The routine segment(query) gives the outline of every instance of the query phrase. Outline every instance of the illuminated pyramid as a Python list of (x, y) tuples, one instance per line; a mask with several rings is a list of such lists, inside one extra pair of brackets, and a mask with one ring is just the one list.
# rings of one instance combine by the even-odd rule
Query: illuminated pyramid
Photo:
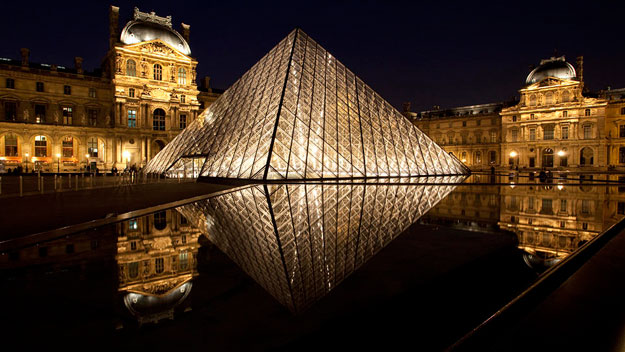
[(146, 172), (163, 173), (172, 177), (208, 177), (271, 180), (280, 179), (315, 179), (466, 174), (468, 170), (458, 159), (447, 153), (324, 49), (299, 29), (296, 29), (262, 58), (153, 159), (147, 165)]

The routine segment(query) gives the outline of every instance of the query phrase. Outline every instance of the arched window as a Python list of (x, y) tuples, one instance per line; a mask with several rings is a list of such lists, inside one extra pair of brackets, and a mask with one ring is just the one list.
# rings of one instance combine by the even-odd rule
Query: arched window
[(132, 76), (135, 77), (136, 75), (136, 64), (134, 60), (130, 59), (127, 61), (126, 68), (126, 73), (128, 76)]
[(562, 91), (562, 102), (569, 102), (570, 100), (570, 95), (568, 91), (564, 91), (563, 93)]
[(580, 152), (580, 165), (593, 165), (594, 161), (594, 154), (592, 149), (588, 147), (584, 147)]
[(553, 167), (554, 155), (553, 149), (549, 148), (545, 148), (543, 151), (543, 161), (542, 166), (545, 167)]
[(546, 92), (546, 104), (548, 105), (553, 104), (553, 94), (552, 92), (548, 92), (547, 94)]
[(535, 94), (532, 94), (530, 97), (530, 106), (533, 106), (537, 105), (537, 98)]
[(35, 157), (46, 157), (47, 155), (47, 138), (44, 136), (35, 136)]
[(90, 157), (98, 157), (98, 145), (97, 138), (93, 137), (90, 137), (87, 144), (88, 149), (88, 153)]
[(131, 278), (135, 278), (138, 276), (139, 270), (139, 263), (137, 262), (133, 262), (129, 264), (129, 277)]
[(186, 85), (186, 71), (184, 68), (180, 67), (178, 70), (178, 84), (185, 85)]
[(5, 146), (5, 156), (17, 156), (18, 154), (18, 140), (16, 135), (11, 134), (7, 134), (4, 138)]
[(154, 64), (153, 68), (154, 70), (154, 79), (157, 80), (162, 80), (162, 66), (159, 64)]
[(153, 116), (153, 130), (162, 131), (166, 130), (165, 129), (165, 112), (164, 110), (159, 108), (154, 111)]
[(73, 144), (73, 138), (71, 137), (65, 137), (62, 142), (62, 156), (65, 158), (70, 158), (74, 156), (73, 149), (74, 145)]

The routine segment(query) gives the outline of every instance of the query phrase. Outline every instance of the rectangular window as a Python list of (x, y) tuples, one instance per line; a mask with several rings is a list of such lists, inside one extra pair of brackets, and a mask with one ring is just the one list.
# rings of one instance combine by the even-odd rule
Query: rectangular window
[(15, 102), (5, 102), (5, 119), (8, 121), (15, 121), (17, 117), (17, 103)]
[(587, 116), (591, 116), (591, 110), (589, 109), (585, 109), (585, 111), (584, 115)]
[(162, 258), (156, 258), (155, 261), (155, 269), (156, 273), (162, 273), (164, 270), (164, 259)]
[(188, 267), (188, 254), (186, 251), (182, 251), (179, 255), (179, 269), (182, 270), (186, 270)]
[(69, 158), (73, 157), (73, 138), (71, 137), (65, 137), (62, 142), (62, 154), (64, 158)]
[(181, 103), (186, 103), (186, 97), (185, 95), (181, 95), (180, 98)]
[(625, 192), (625, 176), (619, 176), (618, 179), (618, 183), (621, 184), (623, 186), (619, 185), (618, 190), (619, 193), (621, 193)]
[(46, 157), (47, 155), (47, 138), (44, 136), (36, 136), (35, 139), (35, 156), (38, 157)]
[(591, 139), (592, 137), (592, 130), (591, 126), (587, 126), (589, 125), (583, 127), (584, 139)]
[(591, 207), (590, 200), (582, 200), (582, 207), (581, 212), (584, 214), (588, 214), (590, 213)]
[(185, 114), (181, 114), (179, 118), (180, 120), (180, 129), (185, 129), (187, 125), (187, 121), (186, 116)]
[(516, 142), (518, 138), (518, 130), (514, 129), (511, 132), (511, 136), (512, 142)]
[(529, 131), (529, 139), (532, 141), (536, 140), (536, 130), (535, 128), (531, 128)]
[(129, 220), (129, 229), (132, 230), (137, 230), (138, 228), (138, 224), (137, 219), (133, 219)]
[(5, 136), (5, 156), (17, 156), (18, 149), (18, 145), (17, 136), (9, 134)]
[(46, 119), (46, 106), (41, 104), (36, 104), (35, 107), (35, 122), (38, 123), (45, 123)]
[(534, 210), (534, 201), (535, 201), (533, 197), (530, 197), (528, 201), (528, 210)]
[(497, 141), (497, 132), (491, 132), (490, 135), (490, 139), (491, 143), (496, 143)]
[(619, 138), (625, 138), (625, 125), (620, 125), (619, 128)]
[(479, 120), (476, 120), (476, 125), (479, 126), (481, 125), (481, 120), (477, 119)]
[(560, 202), (560, 212), (564, 212), (563, 213), (567, 212), (567, 200), (565, 199), (561, 199)]
[(569, 166), (568, 165), (568, 157), (566, 156), (561, 156), (560, 159), (560, 166), (565, 167)]
[(582, 228), (583, 230), (587, 230), (588, 228), (588, 223), (582, 223)]
[(134, 99), (135, 95), (135, 89), (133, 88), (129, 88), (129, 97), (133, 97)]
[(92, 126), (97, 126), (97, 124), (98, 110), (94, 109), (89, 109), (88, 111), (89, 125)]
[(535, 119), (535, 114), (530, 114), (530, 119), (533, 119), (531, 120)]
[(625, 107), (622, 107), (621, 110), (620, 114), (621, 112), (621, 115), (625, 115)]
[(134, 128), (135, 126), (136, 128), (136, 110), (132, 109), (130, 110), (128, 110), (128, 127)]
[(569, 137), (569, 127), (567, 126), (562, 126), (561, 129), (561, 138), (564, 139), (568, 139)]
[(15, 88), (15, 83), (14, 79), (8, 78), (6, 80), (6, 88), (13, 89)]
[(547, 125), (543, 127), (544, 135), (544, 140), (550, 140), (554, 139), (554, 126), (552, 125)]
[(617, 214), (621, 215), (625, 215), (625, 202), (618, 202), (617, 210)]
[(517, 117), (518, 116), (514, 115), (512, 117), (512, 122), (516, 122), (517, 121)]
[(67, 85), (65, 85), (64, 88), (64, 94), (67, 95), (71, 95), (71, 86)]
[(36, 82), (36, 91), (39, 92), (44, 92), (44, 83), (42, 82)]
[(73, 117), (73, 111), (72, 107), (63, 107), (63, 124), (68, 125), (72, 125)]
[(89, 88), (89, 97), (94, 98), (96, 98), (96, 89), (94, 88)]
[(568, 111), (563, 111), (562, 116), (564, 117), (568, 117)]
[(137, 245), (136, 241), (131, 241), (131, 250), (133, 251), (137, 249)]
[(552, 203), (552, 199), (543, 198), (542, 200), (542, 204), (541, 213), (544, 214), (552, 214), (553, 212)]

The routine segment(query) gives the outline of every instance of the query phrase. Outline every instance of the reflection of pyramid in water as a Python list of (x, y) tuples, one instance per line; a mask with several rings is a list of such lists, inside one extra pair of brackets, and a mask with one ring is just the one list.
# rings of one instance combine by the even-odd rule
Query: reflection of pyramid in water
[(166, 173), (171, 176), (239, 178), (244, 179), (305, 179), (465, 174), (469, 171), (459, 160), (448, 154), (331, 55), (300, 30), (294, 30), (247, 72), (155, 157), (148, 164), (146, 172)]
[[(277, 300), (294, 312), (300, 312), (325, 295), (383, 248), (454, 189), (454, 185), (336, 184), (286, 184), (248, 187), (177, 208), (188, 219), (207, 235), (209, 239)], [(440, 177), (433, 181), (444, 183), (461, 181), (462, 176)]]

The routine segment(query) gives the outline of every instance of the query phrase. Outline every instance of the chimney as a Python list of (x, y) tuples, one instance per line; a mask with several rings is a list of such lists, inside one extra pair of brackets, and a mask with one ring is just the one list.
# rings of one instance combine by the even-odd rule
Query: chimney
[(411, 103), (409, 102), (404, 102), (403, 105), (403, 112), (410, 112), (411, 107)]
[(111, 50), (117, 42), (119, 38), (119, 7), (113, 6), (111, 5), (109, 13), (109, 29), (110, 33), (109, 44)]
[(21, 55), (21, 60), (22, 58), (21, 65), (27, 67), (29, 66), (29, 49), (27, 48), (22, 48), (20, 49)]
[(576, 62), (577, 60), (577, 77), (579, 81), (583, 83), (583, 56), (578, 56)]
[(210, 76), (205, 76), (202, 81), (202, 88), (204, 88), (210, 91)]
[(83, 58), (81, 57), (75, 57), (74, 60), (75, 68), (78, 74), (83, 74), (82, 64), (83, 60)]
[(190, 25), (184, 24), (186, 23), (181, 23), (182, 31), (182, 35), (186, 42), (190, 45)]

